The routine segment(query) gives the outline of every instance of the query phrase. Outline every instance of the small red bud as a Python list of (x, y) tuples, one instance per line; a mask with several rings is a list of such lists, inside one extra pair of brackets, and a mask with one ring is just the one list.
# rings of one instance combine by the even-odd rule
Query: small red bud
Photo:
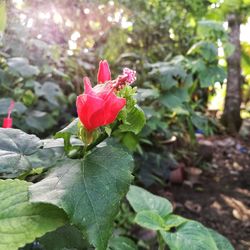
[(100, 60), (98, 73), (97, 77), (98, 83), (105, 83), (107, 81), (111, 80), (111, 73), (110, 71), (108, 62), (105, 60), (101, 61)]
[(3, 126), (1, 127), (6, 128), (12, 128), (12, 118), (10, 117), (11, 113), (14, 108), (15, 103), (13, 102), (15, 101), (11, 101), (10, 105), (8, 109), (8, 114), (7, 118), (4, 118), (3, 122)]
[(12, 118), (4, 118), (3, 122), (3, 126), (1, 127), (6, 128), (12, 128)]

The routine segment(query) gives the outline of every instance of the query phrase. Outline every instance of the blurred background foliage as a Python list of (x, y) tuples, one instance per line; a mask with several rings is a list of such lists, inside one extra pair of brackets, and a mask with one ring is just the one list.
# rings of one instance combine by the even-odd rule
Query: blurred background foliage
[[(146, 113), (147, 123), (140, 135), (126, 133), (117, 135), (118, 139), (144, 163), (138, 170), (140, 179), (148, 184), (168, 178), (169, 168), (176, 166), (176, 159), (166, 147), (174, 141), (181, 139), (183, 145), (194, 145), (196, 132), (208, 135), (223, 131), (218, 119), (222, 111), (227, 73), (226, 59), (235, 49), (229, 42), (226, 16), (230, 11), (239, 12), (242, 16), (242, 24), (247, 23), (249, 0), (184, 0), (180, 1), (142, 0), (131, 1), (127, 0), (114, 1), (60, 0), (49, 1), (35, 0), (0, 0), (0, 29), (1, 33), (0, 52), (0, 119), (5, 116), (11, 99), (16, 102), (14, 113), (14, 126), (28, 132), (32, 132), (44, 138), (50, 136), (72, 120), (76, 116), (75, 101), (77, 96), (83, 92), (82, 78), (86, 75), (96, 80), (98, 61), (105, 58), (109, 61), (113, 77), (120, 73), (123, 67), (129, 67), (137, 71), (138, 102)], [(250, 49), (249, 40), (242, 40), (242, 71), (244, 79), (242, 111), (243, 117), (249, 117), (250, 83)], [(157, 167), (152, 169), (152, 164)]]

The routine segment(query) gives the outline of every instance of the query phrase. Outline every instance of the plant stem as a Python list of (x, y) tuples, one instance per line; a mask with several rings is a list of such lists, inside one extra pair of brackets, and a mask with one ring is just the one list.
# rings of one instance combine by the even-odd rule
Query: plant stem
[(158, 242), (159, 245), (158, 250), (164, 250), (165, 246), (165, 244), (159, 232), (157, 232), (157, 236)]
[[(85, 154), (88, 150), (89, 151), (99, 144), (107, 138), (108, 138), (108, 134), (105, 132), (99, 136), (93, 143), (86, 147)], [(120, 124), (117, 120), (113, 125), (111, 134), (117, 129)]]

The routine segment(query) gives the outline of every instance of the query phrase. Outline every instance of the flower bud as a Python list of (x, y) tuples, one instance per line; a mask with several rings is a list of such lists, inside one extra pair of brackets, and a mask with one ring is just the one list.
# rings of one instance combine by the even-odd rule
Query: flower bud
[(89, 80), (86, 76), (84, 79), (84, 93), (77, 97), (76, 103), (78, 116), (81, 122), (87, 130), (89, 132), (93, 132), (96, 128), (110, 124), (114, 122), (122, 108), (126, 105), (126, 99), (115, 96), (114, 89), (110, 85), (106, 84), (102, 84), (96, 85), (93, 89)]
[(13, 102), (15, 101), (11, 101), (10, 105), (8, 109), (8, 114), (7, 118), (4, 118), (3, 122), (3, 126), (1, 127), (6, 128), (12, 128), (12, 118), (10, 117), (11, 113), (14, 108), (15, 103)]
[(3, 126), (1, 127), (6, 128), (12, 128), (12, 118), (4, 118), (3, 122)]
[(97, 77), (98, 83), (105, 83), (106, 81), (110, 81), (111, 79), (111, 73), (110, 71), (108, 62), (105, 60), (102, 61), (101, 62), (100, 60), (98, 73)]

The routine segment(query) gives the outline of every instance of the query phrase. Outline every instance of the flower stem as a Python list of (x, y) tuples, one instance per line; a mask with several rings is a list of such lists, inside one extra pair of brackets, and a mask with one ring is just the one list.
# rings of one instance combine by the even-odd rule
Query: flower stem
[[(102, 142), (107, 138), (108, 138), (108, 134), (105, 132), (99, 136), (94, 142), (86, 147), (86, 149), (85, 154), (88, 150), (89, 151)], [(112, 132), (111, 134), (117, 129), (120, 124), (119, 121), (116, 121), (112, 127)]]

